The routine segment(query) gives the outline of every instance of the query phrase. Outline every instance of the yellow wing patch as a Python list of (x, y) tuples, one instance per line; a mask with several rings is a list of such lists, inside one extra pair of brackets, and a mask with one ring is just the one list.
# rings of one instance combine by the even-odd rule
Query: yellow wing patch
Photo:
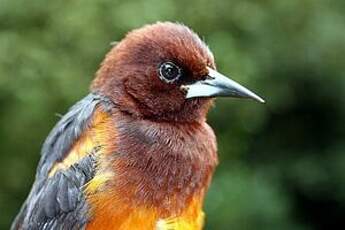
[(106, 149), (108, 141), (112, 136), (111, 134), (115, 132), (115, 127), (111, 125), (111, 119), (108, 113), (98, 109), (96, 110), (92, 119), (91, 124), (88, 129), (84, 131), (84, 132), (81, 136), (72, 147), (70, 151), (62, 161), (55, 164), (51, 169), (49, 173), (49, 177), (53, 176), (58, 170), (64, 170), (68, 168), (80, 160), (87, 155), (91, 153), (96, 148), (100, 148), (100, 151), (96, 152), (98, 156), (102, 153), (100, 152), (107, 153)]
[(102, 173), (97, 173), (93, 179), (88, 182), (85, 186), (85, 192), (89, 195), (95, 192), (99, 189), (102, 188), (102, 184), (103, 185), (109, 180), (113, 177), (113, 173), (109, 172), (106, 172)]

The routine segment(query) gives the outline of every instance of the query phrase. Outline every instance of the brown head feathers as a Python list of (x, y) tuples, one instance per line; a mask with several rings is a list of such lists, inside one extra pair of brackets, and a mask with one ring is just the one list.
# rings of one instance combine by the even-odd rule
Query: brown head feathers
[(192, 122), (204, 119), (213, 99), (205, 98), (185, 99), (185, 92), (181, 86), (183, 83), (196, 81), (204, 78), (207, 74), (207, 67), (215, 67), (213, 56), (205, 43), (192, 31), (186, 26), (169, 22), (160, 22), (155, 24), (145, 26), (128, 33), (125, 38), (116, 45), (107, 55), (101, 66), (91, 87), (93, 92), (97, 92), (108, 97), (117, 105), (119, 109), (134, 116), (152, 120), (186, 122)]

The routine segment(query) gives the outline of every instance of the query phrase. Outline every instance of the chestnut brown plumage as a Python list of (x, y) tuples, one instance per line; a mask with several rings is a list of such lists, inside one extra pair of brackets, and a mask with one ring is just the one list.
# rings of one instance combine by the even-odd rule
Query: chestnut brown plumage
[[(203, 201), (217, 163), (216, 140), (212, 130), (206, 123), (206, 115), (216, 96), (225, 96), (251, 98), (263, 102), (261, 98), (237, 83), (216, 72), (214, 58), (206, 44), (186, 26), (179, 24), (167, 22), (145, 26), (131, 32), (108, 53), (96, 75), (91, 87), (91, 93), (73, 107), (61, 120), (49, 135), (42, 149), (42, 158), (38, 167), (35, 183), (29, 196), (13, 225), (13, 229), (150, 229), (201, 229), (203, 225)], [(79, 173), (86, 176), (80, 178)]]
[[(185, 93), (179, 89), (179, 85), (189, 81), (192, 82), (204, 77), (207, 75), (207, 71), (206, 66), (215, 67), (213, 55), (205, 44), (198, 36), (185, 26), (179, 25), (172, 23), (158, 23), (153, 26), (151, 25), (133, 31), (128, 34), (125, 39), (115, 46), (107, 55), (92, 85), (92, 89), (110, 97), (118, 105), (120, 109), (136, 116), (158, 120), (169, 120), (191, 122), (195, 120), (204, 118), (212, 99), (207, 98), (205, 99), (185, 100)], [(157, 69), (160, 64), (166, 61), (172, 61), (183, 68), (184, 74), (183, 79), (176, 84), (167, 84), (159, 79)]]

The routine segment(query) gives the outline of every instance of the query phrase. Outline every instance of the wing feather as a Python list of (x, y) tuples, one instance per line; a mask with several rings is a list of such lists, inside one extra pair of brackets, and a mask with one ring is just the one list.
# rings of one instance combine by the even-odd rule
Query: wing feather
[(111, 105), (109, 101), (105, 98), (96, 94), (89, 94), (70, 109), (61, 119), (49, 134), (42, 148), (41, 157), (36, 174), (36, 178), (29, 195), (12, 225), (11, 229), (38, 229), (42, 230), (49, 229), (83, 229), (87, 221), (87, 212), (88, 208), (83, 191), (83, 186), (91, 180), (95, 174), (95, 168), (96, 154), (99, 148), (95, 143), (90, 152), (84, 153), (82, 157), (66, 168), (56, 171), (53, 175), (48, 174), (53, 167), (61, 162), (67, 157), (73, 146), (88, 129), (92, 125), (92, 121), (98, 108), (107, 112)]

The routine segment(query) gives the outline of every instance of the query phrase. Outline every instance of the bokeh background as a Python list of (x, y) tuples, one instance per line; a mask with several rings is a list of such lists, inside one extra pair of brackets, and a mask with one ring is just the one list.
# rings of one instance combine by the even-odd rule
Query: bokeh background
[(209, 122), (218, 135), (220, 163), (206, 201), (207, 222), (206, 229), (255, 229), (276, 230), (295, 229), (299, 230), (320, 229), (344, 229), (345, 197), (345, 13), (345, 0), (291, 0), (287, 1), (237, 0), (222, 1), (142, 0), (135, 1), (123, 0), (71, 0), (50, 1), (0, 0), (0, 229), (7, 229), (26, 196), (33, 181), (41, 145), (50, 130), (59, 118), (58, 114), (64, 114), (71, 105), (88, 93), (88, 86), (105, 54), (110, 48), (110, 42), (120, 40), (127, 31), (147, 23), (168, 20), (181, 22), (191, 27), (203, 37), (215, 54), (219, 70), (252, 89), (267, 100), (267, 105), (262, 105), (249, 101), (220, 99), (209, 116)]

